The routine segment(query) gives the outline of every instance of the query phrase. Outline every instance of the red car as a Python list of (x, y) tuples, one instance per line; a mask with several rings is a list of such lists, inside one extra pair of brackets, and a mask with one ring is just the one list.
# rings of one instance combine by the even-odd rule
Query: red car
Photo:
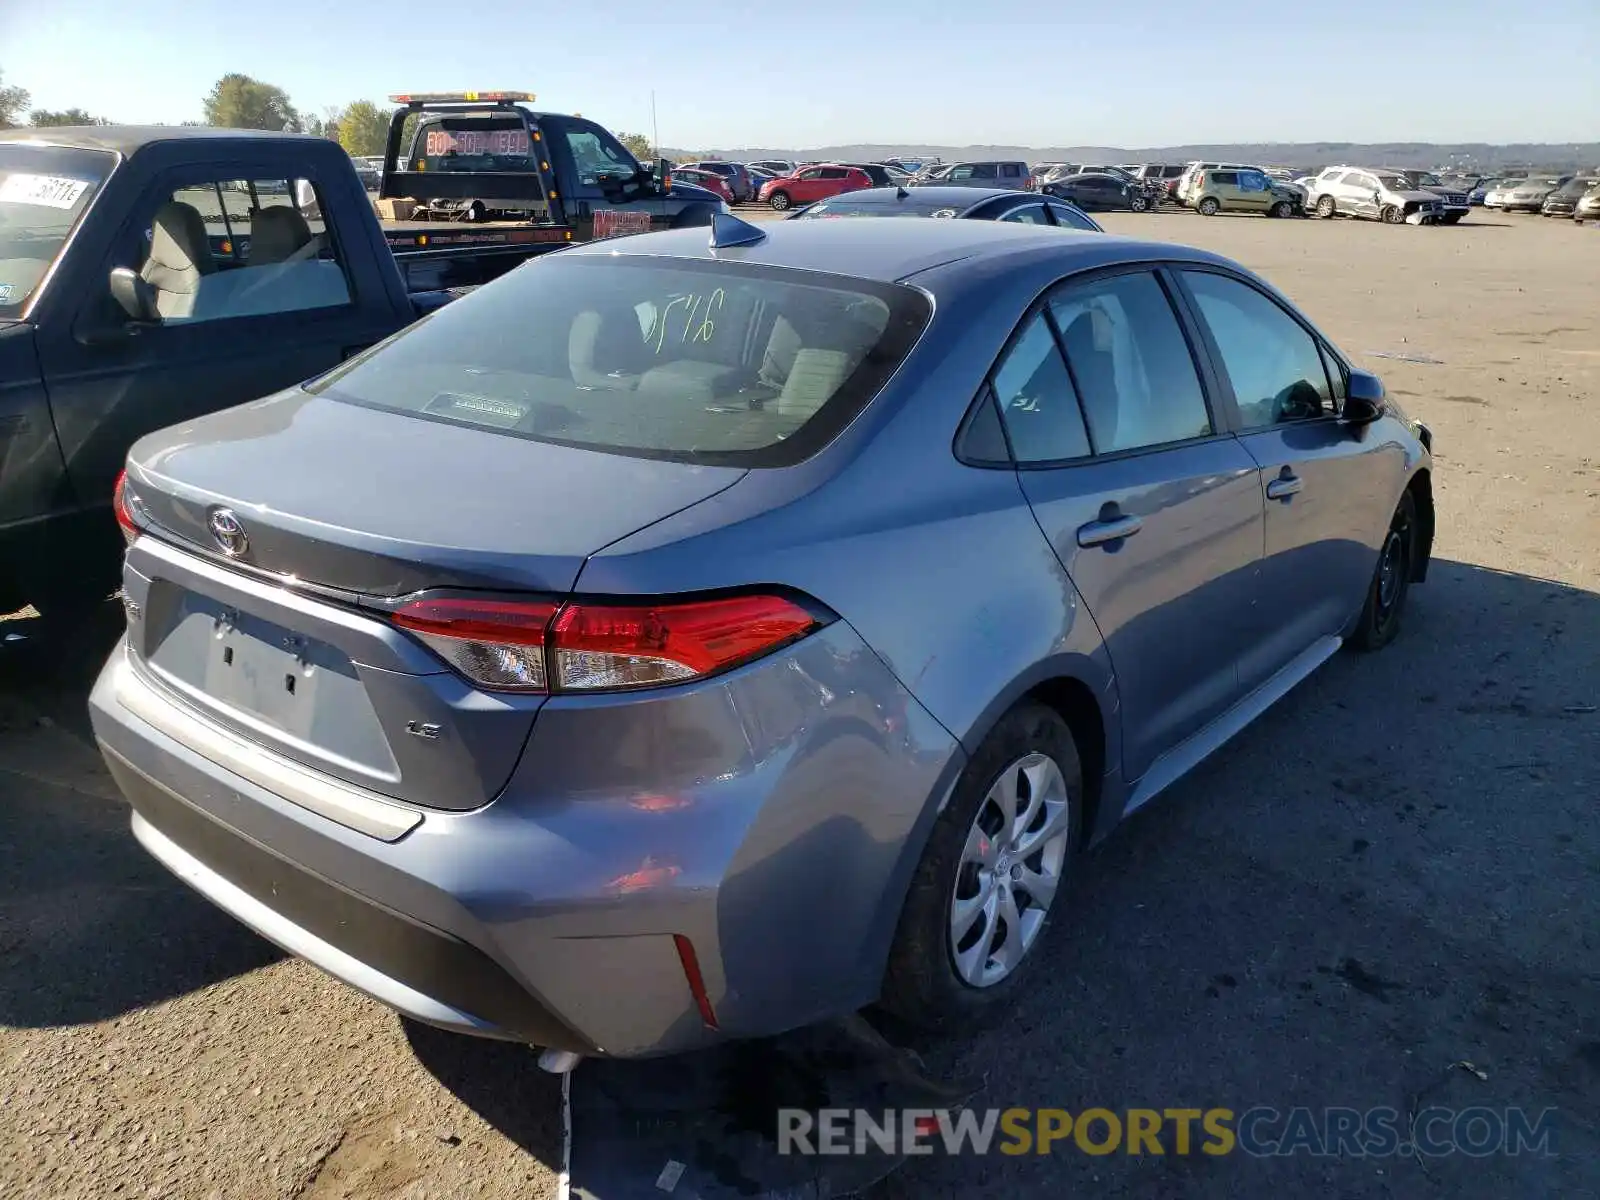
[(702, 188), (714, 193), (731, 206), (734, 202), (734, 196), (728, 181), (724, 176), (714, 172), (691, 168), (679, 168), (672, 169), (671, 179)]
[(805, 205), (849, 191), (870, 188), (873, 184), (870, 176), (859, 168), (836, 165), (818, 165), (799, 169), (793, 175), (770, 180), (762, 185), (758, 197), (761, 202), (770, 204), (774, 210), (783, 211), (797, 205)]

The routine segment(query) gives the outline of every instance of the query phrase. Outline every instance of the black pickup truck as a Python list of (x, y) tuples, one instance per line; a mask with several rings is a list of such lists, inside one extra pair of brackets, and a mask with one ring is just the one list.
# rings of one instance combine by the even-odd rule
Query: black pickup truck
[[(592, 203), (580, 215), (558, 194), (539, 220), (511, 227), (381, 223), (348, 155), (331, 140), (296, 135), (199, 127), (105, 127), (0, 132), (0, 615), (32, 603), (47, 614), (66, 611), (115, 587), (120, 542), (109, 502), (128, 446), (145, 434), (315, 377), (444, 303), (461, 290), (490, 281), (530, 256), (591, 236), (632, 231), (615, 220), (598, 228)], [(672, 214), (637, 163), (626, 183), (608, 174), (602, 188), (624, 205), (635, 200), (663, 223), (707, 224), (721, 205), (708, 191), (672, 187)], [(360, 477), (361, 447), (351, 447), (351, 486), (379, 486)]]

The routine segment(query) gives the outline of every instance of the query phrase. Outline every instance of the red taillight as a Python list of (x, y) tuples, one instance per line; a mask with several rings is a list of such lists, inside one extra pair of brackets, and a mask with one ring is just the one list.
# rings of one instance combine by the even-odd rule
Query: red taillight
[(468, 679), (488, 689), (526, 691), (586, 691), (636, 688), (689, 681), (749, 661), (810, 633), (820, 625), (816, 617), (795, 602), (775, 595), (752, 595), (676, 603), (618, 605), (476, 598), (425, 598), (408, 603), (391, 615), (395, 624), (414, 633)]
[(438, 598), (413, 601), (392, 615), (394, 623), (413, 632), (467, 678), (488, 688), (522, 691), (545, 691), (547, 686), (544, 652), (545, 633), (558, 605), (547, 601), (517, 601), (482, 598)]
[(635, 687), (686, 681), (765, 654), (811, 631), (818, 623), (809, 612), (784, 598), (767, 594), (674, 604), (630, 606), (575, 604), (564, 607), (551, 628), (550, 648), (555, 687), (563, 689), (585, 690)]
[(126, 483), (126, 470), (119, 473), (114, 485), (112, 502), (115, 517), (127, 544), (131, 545), (139, 533), (128, 497)]

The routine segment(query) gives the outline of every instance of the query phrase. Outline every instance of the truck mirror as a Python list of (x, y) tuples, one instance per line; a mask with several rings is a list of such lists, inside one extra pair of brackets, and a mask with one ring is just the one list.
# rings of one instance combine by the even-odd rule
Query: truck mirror
[(658, 158), (655, 168), (655, 181), (658, 187), (664, 192), (669, 191), (671, 184), (671, 173), (672, 165), (668, 159), (664, 158)]
[(154, 291), (146, 280), (131, 268), (118, 266), (111, 271), (109, 281), (111, 295), (132, 321), (150, 324), (159, 323), (160, 319)]

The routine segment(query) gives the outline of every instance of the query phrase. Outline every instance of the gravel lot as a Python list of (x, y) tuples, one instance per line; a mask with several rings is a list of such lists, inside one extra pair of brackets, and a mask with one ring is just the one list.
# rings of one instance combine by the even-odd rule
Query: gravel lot
[[(1437, 563), (1398, 643), (1377, 657), (1342, 655), (1083, 864), (1034, 995), (983, 1032), (920, 1047), (936, 1070), (985, 1079), (980, 1105), (1085, 1107), (1506, 1106), (1559, 1110), (1556, 1156), (1414, 1159), (1082, 1156), (917, 1160), (878, 1189), (879, 1196), (1000, 1195), (1425, 1197), (1594, 1196), (1600, 1175), (1600, 532), (1600, 229), (1483, 213), (1442, 229), (1177, 214), (1105, 217), (1112, 231), (1215, 247), (1275, 280), (1437, 434)], [(0, 1197), (537, 1197), (553, 1195), (559, 1152), (558, 1088), (526, 1051), (419, 1030), (268, 946), (171, 880), (138, 849), (87, 735), (84, 690), (116, 630), (114, 612), (60, 654), (0, 657)]]

